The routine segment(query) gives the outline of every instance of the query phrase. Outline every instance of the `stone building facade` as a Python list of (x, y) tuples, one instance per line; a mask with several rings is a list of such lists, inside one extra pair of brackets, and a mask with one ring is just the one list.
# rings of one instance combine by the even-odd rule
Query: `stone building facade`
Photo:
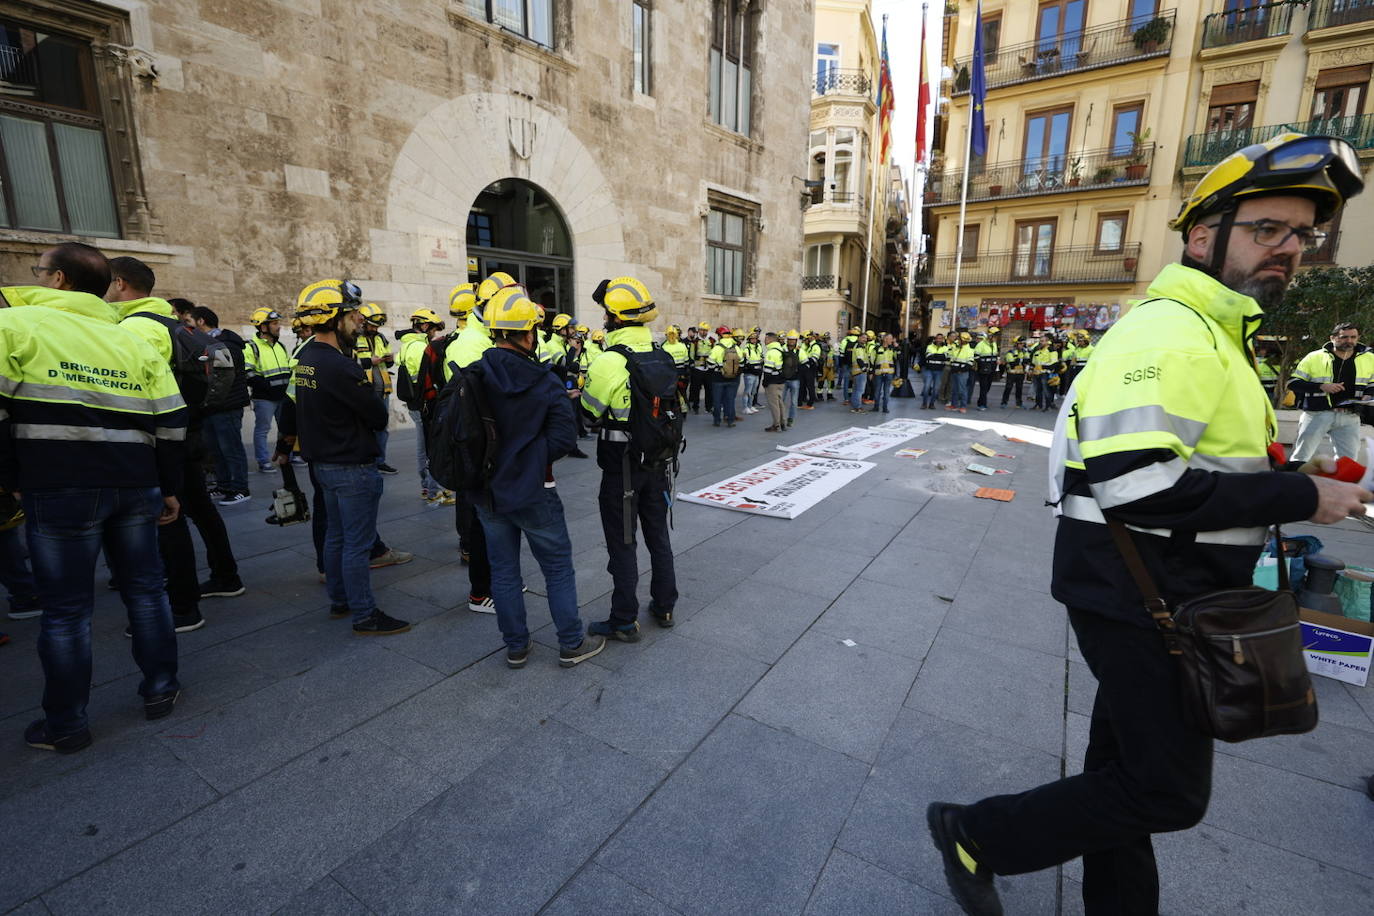
[(0, 139), (4, 187), (0, 274), (7, 283), (25, 283), (38, 250), (72, 237), (151, 263), (164, 296), (181, 295), (217, 309), (226, 325), (239, 325), (259, 305), (289, 310), (300, 287), (326, 275), (352, 278), (399, 323), (420, 305), (444, 309), (452, 285), (501, 267), (520, 274), (534, 295), (594, 327), (601, 318), (589, 295), (601, 278), (629, 272), (645, 280), (669, 321), (792, 326), (798, 321), (812, 32), (812, 0), (214, 0), (178, 4), (138, 0), (0, 0)]

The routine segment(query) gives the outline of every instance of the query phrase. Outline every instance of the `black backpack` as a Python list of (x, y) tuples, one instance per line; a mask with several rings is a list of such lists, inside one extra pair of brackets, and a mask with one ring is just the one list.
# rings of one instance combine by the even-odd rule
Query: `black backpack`
[(426, 445), (430, 475), (443, 487), (482, 501), (490, 486), (500, 445), (496, 423), (487, 398), (480, 363), (456, 371), (437, 397)]
[(175, 318), (154, 314), (138, 313), (137, 317), (151, 318), (168, 328), (172, 343), (171, 367), (184, 401), (194, 416), (211, 414), (225, 409), (231, 400), (237, 374), (232, 350), (227, 344), (199, 330), (187, 327)]
[(792, 380), (797, 378), (799, 373), (800, 357), (800, 351), (784, 348), (782, 356), (782, 360), (781, 375), (784, 380)]
[(672, 357), (657, 345), (650, 351), (634, 351), (622, 343), (607, 349), (624, 357), (629, 375), (630, 407), (626, 456), (633, 466), (648, 470), (676, 470), (677, 456), (686, 449), (683, 431), (685, 411), (678, 389), (678, 373)]

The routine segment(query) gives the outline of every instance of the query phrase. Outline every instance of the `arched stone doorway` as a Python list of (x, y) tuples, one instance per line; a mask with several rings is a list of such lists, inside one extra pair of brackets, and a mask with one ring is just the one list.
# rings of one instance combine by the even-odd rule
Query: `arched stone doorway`
[(466, 232), (469, 279), (476, 282), (496, 271), (507, 272), (524, 286), (531, 298), (544, 307), (550, 316), (559, 312), (574, 313), (573, 256), (571, 236), (561, 211), (554, 200), (538, 186), (526, 180), (512, 177), (493, 182), (478, 195), (468, 214)]

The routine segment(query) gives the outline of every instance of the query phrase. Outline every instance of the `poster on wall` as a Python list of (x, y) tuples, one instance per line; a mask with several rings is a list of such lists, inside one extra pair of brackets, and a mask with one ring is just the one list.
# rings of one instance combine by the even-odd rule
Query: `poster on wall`
[(796, 454), (787, 455), (690, 493), (678, 494), (681, 500), (756, 514), (788, 519), (795, 518), (874, 467), (873, 462), (847, 461)]

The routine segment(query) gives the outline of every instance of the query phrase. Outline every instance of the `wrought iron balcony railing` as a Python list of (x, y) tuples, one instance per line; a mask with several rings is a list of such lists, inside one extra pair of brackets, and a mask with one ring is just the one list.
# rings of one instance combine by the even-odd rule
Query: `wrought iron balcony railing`
[(1185, 145), (1183, 167), (1206, 167), (1214, 165), (1226, 156), (1248, 145), (1264, 142), (1280, 133), (1290, 131), (1307, 134), (1323, 134), (1339, 137), (1348, 141), (1358, 150), (1374, 150), (1374, 113), (1363, 115), (1333, 118), (1319, 118), (1303, 121), (1191, 135)]
[(813, 85), (813, 92), (817, 95), (841, 94), (868, 95), (872, 92), (872, 81), (864, 71), (830, 68), (818, 73)]
[[(1052, 157), (1037, 157), (992, 163), (970, 172), (968, 199), (972, 201), (1001, 197), (1020, 197), (1122, 186), (1149, 185), (1155, 145), (1148, 143), (1137, 147), (1130, 146), (1092, 150)], [(958, 203), (962, 192), (963, 170), (946, 172), (934, 179), (927, 198), (929, 202), (943, 204)]]
[(847, 208), (862, 208), (865, 200), (864, 195), (858, 193), (830, 190), (823, 188), (813, 188), (808, 191), (809, 197), (808, 209), (823, 204), (830, 204)]
[(1291, 0), (1280, 0), (1280, 2), (1257, 4), (1248, 7), (1210, 14), (1203, 19), (1202, 49), (1206, 49), (1229, 46), (1246, 42), (1289, 34), (1294, 4)]
[(1315, 0), (1309, 11), (1308, 31), (1363, 22), (1374, 22), (1374, 0)]
[[(989, 90), (1004, 86), (1169, 54), (1173, 38), (1176, 10), (1165, 10), (1155, 17), (1137, 17), (1021, 44), (1003, 46), (983, 56), (986, 85)], [(972, 56), (955, 60), (954, 95), (967, 94), (970, 89)]]
[[(969, 286), (1014, 285), (1021, 286), (1091, 283), (1130, 283), (1135, 281), (1141, 244), (1133, 243), (1115, 251), (1102, 251), (1091, 246), (1059, 247), (1046, 251), (1033, 251), (1029, 249), (975, 252), (965, 251), (960, 283)], [(938, 286), (948, 286), (954, 283), (956, 254), (950, 253), (936, 256), (931, 283)]]
[(805, 275), (802, 279), (802, 290), (834, 290), (838, 288), (836, 275), (830, 274), (825, 275)]

